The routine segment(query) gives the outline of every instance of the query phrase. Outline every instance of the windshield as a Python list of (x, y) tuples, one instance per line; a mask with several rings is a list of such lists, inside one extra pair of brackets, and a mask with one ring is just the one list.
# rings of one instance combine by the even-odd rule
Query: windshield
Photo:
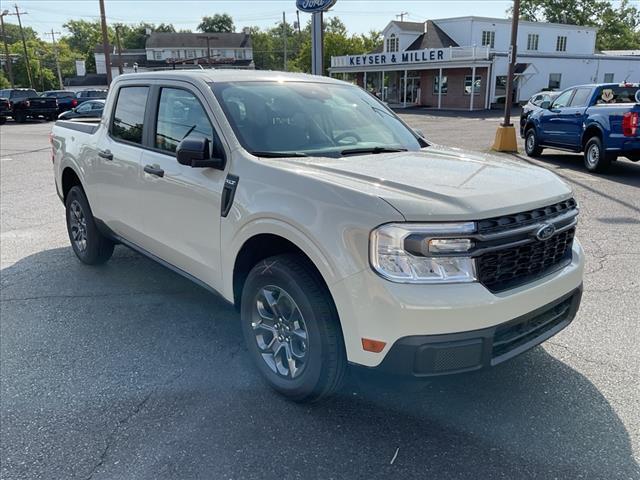
[(390, 151), (418, 150), (423, 146), (413, 132), (399, 120), (397, 116), (383, 104), (360, 88), (348, 85), (300, 82), (272, 82), (259, 82), (215, 83), (211, 87), (238, 139), (246, 150), (260, 156), (286, 156), (286, 154), (328, 156), (352, 155)]

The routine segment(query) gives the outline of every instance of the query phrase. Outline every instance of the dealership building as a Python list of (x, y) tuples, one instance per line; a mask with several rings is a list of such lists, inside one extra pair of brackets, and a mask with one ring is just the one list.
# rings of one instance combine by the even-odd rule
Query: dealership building
[[(446, 109), (462, 109), (469, 110), (486, 109), (505, 101), (512, 21), (508, 19), (488, 18), (472, 16), (415, 22), (391, 21), (383, 31), (384, 42), (376, 51), (366, 54), (331, 57), (330, 75), (359, 84), (393, 106), (419, 106)], [(609, 82), (640, 82), (640, 57), (632, 52), (596, 52), (596, 28), (571, 25), (521, 21), (518, 36), (518, 49), (513, 96), (515, 101), (525, 101), (535, 93), (544, 90), (560, 90), (578, 84)]]

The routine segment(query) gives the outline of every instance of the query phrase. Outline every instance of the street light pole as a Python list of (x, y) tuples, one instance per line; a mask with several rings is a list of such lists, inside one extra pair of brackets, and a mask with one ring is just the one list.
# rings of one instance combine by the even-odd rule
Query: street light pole
[(518, 152), (515, 128), (511, 122), (511, 111), (513, 104), (513, 95), (514, 75), (517, 56), (517, 40), (519, 19), (520, 7), (520, 0), (514, 0), (511, 36), (511, 45), (509, 55), (509, 61), (506, 90), (504, 121), (498, 128), (492, 148), (497, 151), (506, 152)]
[(9, 10), (5, 10), (0, 13), (0, 23), (1, 31), (3, 39), (5, 54), (5, 64), (7, 68), (7, 71), (12, 88), (16, 88), (15, 87), (14, 79), (12, 69), (12, 63), (8, 47), (6, 35), (4, 27), (4, 16), (9, 15)]

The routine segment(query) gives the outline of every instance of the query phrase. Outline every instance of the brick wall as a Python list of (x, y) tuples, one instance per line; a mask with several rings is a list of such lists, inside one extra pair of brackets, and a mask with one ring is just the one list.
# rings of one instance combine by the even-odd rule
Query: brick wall
[[(464, 94), (464, 81), (466, 76), (471, 76), (472, 72), (471, 68), (458, 68), (456, 69), (443, 69), (443, 77), (448, 76), (448, 90), (446, 94), (442, 93), (442, 103), (441, 105), (443, 109), (469, 109), (470, 105), (470, 95)], [(438, 107), (438, 94), (434, 90), (434, 86), (435, 80), (439, 73), (439, 70), (425, 70), (421, 72), (421, 106)], [(488, 68), (483, 67), (481, 68), (476, 68), (476, 76), (481, 76), (481, 86), (478, 92), (474, 96), (474, 109), (485, 109), (486, 90), (488, 87)]]

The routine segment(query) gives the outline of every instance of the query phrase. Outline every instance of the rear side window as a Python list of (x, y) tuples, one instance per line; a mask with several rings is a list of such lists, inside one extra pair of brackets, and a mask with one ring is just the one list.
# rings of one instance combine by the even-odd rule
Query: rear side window
[(144, 119), (149, 87), (136, 86), (134, 87), (124, 87), (120, 89), (111, 126), (111, 133), (112, 137), (133, 143), (142, 144), (143, 128)]
[(206, 113), (198, 99), (191, 93), (185, 90), (170, 88), (163, 88), (160, 95), (155, 140), (155, 148), (171, 152), (175, 152), (179, 143), (188, 136), (193, 137), (207, 138), (213, 144), (213, 128)]
[(591, 97), (591, 88), (578, 88), (571, 102), (570, 107), (581, 107), (586, 106), (589, 101)]
[(597, 97), (597, 104), (633, 103), (635, 103), (635, 95), (639, 88), (636, 86), (608, 86), (601, 89)]

